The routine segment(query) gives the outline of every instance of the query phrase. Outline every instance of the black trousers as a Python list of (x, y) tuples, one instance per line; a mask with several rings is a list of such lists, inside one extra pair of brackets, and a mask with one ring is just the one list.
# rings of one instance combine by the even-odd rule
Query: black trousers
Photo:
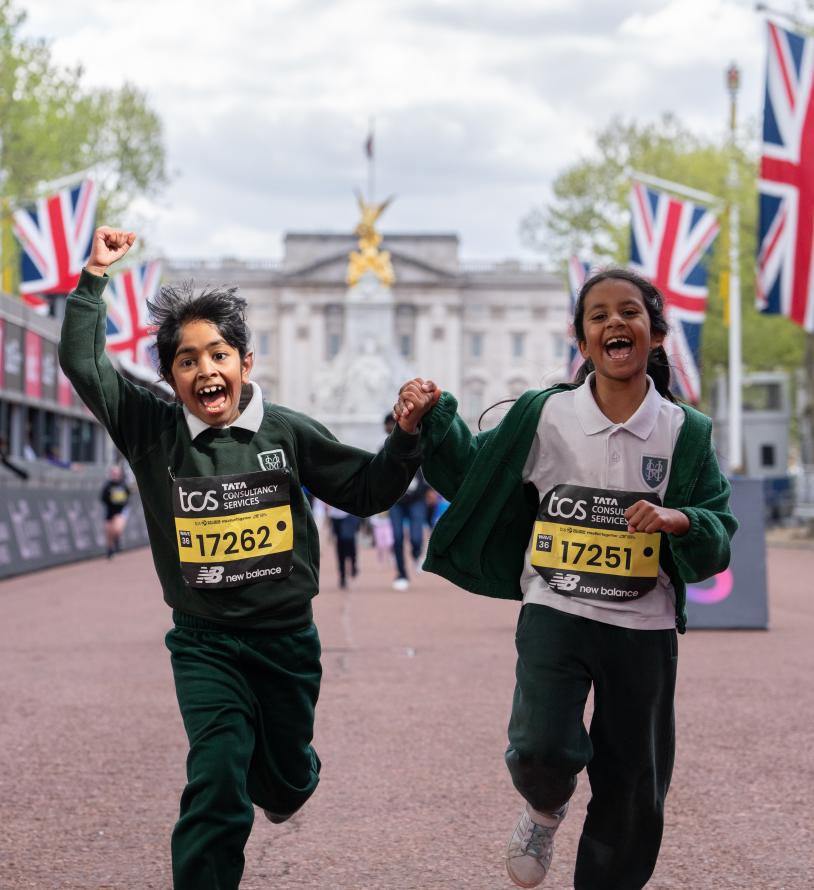
[[(516, 788), (535, 810), (555, 811), (573, 795), (578, 773), (586, 766), (592, 794), (579, 845), (574, 876), (574, 890), (640, 890), (648, 881), (655, 866), (662, 837), (664, 802), (673, 769), (675, 742), (673, 707), (677, 660), (676, 630), (630, 630), (575, 616), (542, 605), (528, 604), (521, 609), (516, 636), (518, 659), (506, 762)], [(591, 686), (594, 690), (594, 711), (589, 731), (582, 720)]]
[(342, 524), (343, 519), (333, 519), (332, 523), (336, 544), (336, 550), (340, 581), (341, 586), (345, 585), (347, 574), (347, 563), (350, 563), (350, 574), (355, 576), (357, 569), (357, 543), (355, 527), (353, 533), (349, 534)]

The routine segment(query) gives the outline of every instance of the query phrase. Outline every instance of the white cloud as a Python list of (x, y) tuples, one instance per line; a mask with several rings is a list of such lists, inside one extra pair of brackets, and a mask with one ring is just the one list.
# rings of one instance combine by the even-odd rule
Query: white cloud
[(164, 121), (170, 168), (178, 173), (162, 198), (133, 209), (152, 241), (172, 256), (277, 255), (285, 229), (349, 231), (355, 222), (354, 188), (367, 186), (363, 144), (370, 115), (376, 118), (376, 193), (399, 195), (383, 220), (385, 230), (402, 228), (459, 232), (466, 257), (523, 255), (516, 228), (527, 209), (546, 198), (550, 182), (563, 167), (591, 148), (592, 136), (613, 114), (650, 121), (667, 109), (705, 133), (723, 132), (727, 108), (722, 71), (733, 56), (743, 68), (742, 117), (758, 115), (764, 50), (761, 23), (748, 0), (510, 0), (489, 4), (457, 0), (229, 0), (142, 0), (137, 4), (112, 4), (107, 0), (30, 0), (27, 33), (48, 38), (60, 64), (83, 64), (88, 85), (118, 85), (126, 80), (141, 86)]

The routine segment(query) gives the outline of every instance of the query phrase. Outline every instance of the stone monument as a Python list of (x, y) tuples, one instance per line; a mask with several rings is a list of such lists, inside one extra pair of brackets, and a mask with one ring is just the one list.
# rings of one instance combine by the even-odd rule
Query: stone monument
[(358, 239), (358, 249), (350, 252), (346, 276), (347, 290), (344, 306), (344, 327), (341, 350), (328, 363), (318, 376), (316, 391), (318, 395), (317, 414), (341, 441), (371, 450), (377, 450), (383, 438), (383, 418), (395, 401), (400, 385), (416, 374), (398, 352), (395, 336), (393, 285), (395, 278), (389, 252), (378, 249), (383, 237), (375, 228), (376, 221), (393, 198), (378, 204), (365, 202), (361, 195), (356, 194), (362, 217), (354, 232)]

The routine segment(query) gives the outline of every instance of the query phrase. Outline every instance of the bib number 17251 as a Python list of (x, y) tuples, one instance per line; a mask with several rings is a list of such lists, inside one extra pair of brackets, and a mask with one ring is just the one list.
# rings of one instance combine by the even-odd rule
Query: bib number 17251
[(580, 567), (588, 567), (616, 569), (622, 568), (626, 572), (630, 572), (633, 553), (632, 548), (612, 545), (602, 545), (595, 543), (587, 544), (580, 541), (571, 542), (567, 540), (561, 540), (561, 561), (563, 566)]

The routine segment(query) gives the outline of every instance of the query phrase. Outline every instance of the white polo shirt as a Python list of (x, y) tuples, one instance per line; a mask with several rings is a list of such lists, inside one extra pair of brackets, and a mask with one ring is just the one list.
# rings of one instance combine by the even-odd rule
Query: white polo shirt
[[(658, 494), (663, 500), (672, 467), (672, 454), (684, 417), (682, 409), (660, 395), (649, 377), (645, 399), (631, 418), (623, 423), (614, 423), (603, 414), (594, 399), (591, 374), (583, 385), (573, 390), (552, 395), (546, 400), (523, 472), (523, 480), (534, 484), (541, 498), (557, 484), (571, 484), (593, 488)], [(537, 603), (610, 624), (635, 629), (667, 629), (675, 627), (675, 593), (668, 577), (659, 565), (656, 586), (638, 599), (611, 601), (574, 597), (555, 592), (531, 564), (533, 534), (526, 552), (521, 586), (525, 603)]]

